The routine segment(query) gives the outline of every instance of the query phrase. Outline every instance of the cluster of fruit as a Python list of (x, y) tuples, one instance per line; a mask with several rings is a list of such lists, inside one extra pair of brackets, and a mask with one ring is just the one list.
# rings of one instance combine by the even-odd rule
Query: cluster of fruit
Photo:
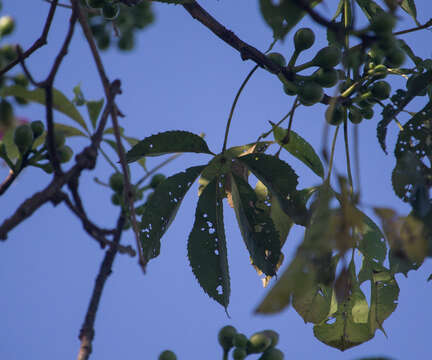
[[(367, 55), (361, 46), (356, 46), (342, 53), (342, 46), (336, 41), (318, 51), (312, 60), (300, 65), (296, 65), (297, 58), (301, 52), (312, 47), (315, 41), (314, 32), (309, 28), (301, 28), (294, 34), (294, 52), (288, 64), (282, 54), (274, 52), (267, 55), (269, 59), (293, 72), (293, 77), (289, 80), (282, 74), (277, 75), (283, 83), (284, 92), (291, 96), (298, 96), (298, 101), (305, 106), (311, 106), (323, 100), (324, 94), (323, 88), (331, 88), (339, 83), (340, 97), (331, 101), (326, 113), (326, 118), (329, 124), (338, 125), (347, 117), (353, 123), (358, 124), (364, 119), (370, 119), (374, 116), (373, 107), (377, 102), (387, 99), (390, 95), (391, 87), (384, 79), (391, 69), (400, 67), (405, 62), (405, 52), (401, 49), (400, 44), (394, 37), (392, 31), (395, 25), (395, 19), (393, 15), (388, 13), (380, 13), (372, 21), (367, 31), (374, 33), (375, 41)], [(313, 67), (318, 67), (316, 71), (309, 75), (300, 75), (299, 72)], [(334, 68), (341, 62), (347, 72)], [(362, 74), (359, 70), (364, 64)], [(352, 70), (352, 79), (348, 76)]]
[(284, 355), (281, 350), (280, 350), (275, 347), (278, 343), (279, 339), (279, 334), (272, 330), (266, 330), (258, 332), (247, 338), (247, 336), (241, 333), (238, 333), (234, 327), (229, 325), (224, 327), (219, 331), (218, 338), (219, 343), (222, 347), (225, 355), (232, 349), (232, 358), (235, 360), (242, 360), (251, 354), (262, 354), (259, 360), (284, 360)]
[(111, 0), (86, 0), (87, 4), (90, 8), (99, 10), (102, 16), (97, 16), (97, 12), (89, 12), (90, 27), (96, 39), (98, 46), (101, 50), (105, 50), (109, 48), (112, 40), (112, 31), (110, 22), (115, 19), (115, 26), (119, 34), (117, 45), (118, 49), (125, 51), (132, 50), (135, 43), (134, 39), (136, 30), (142, 29), (153, 22), (154, 18), (150, 6), (150, 2), (144, 1), (139, 3), (132, 7), (129, 7)]

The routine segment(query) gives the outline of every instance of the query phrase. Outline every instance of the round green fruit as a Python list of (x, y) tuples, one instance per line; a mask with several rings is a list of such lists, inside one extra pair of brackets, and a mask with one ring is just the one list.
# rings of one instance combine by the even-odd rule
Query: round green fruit
[(45, 129), (44, 124), (41, 120), (36, 120), (38, 121), (32, 121), (30, 125), (33, 132), (33, 135), (35, 139), (42, 135)]
[(133, 49), (135, 42), (133, 33), (128, 31), (129, 32), (125, 32), (121, 35), (119, 40), (117, 44), (118, 48), (123, 51), (128, 51)]
[(242, 360), (246, 358), (247, 357), (247, 353), (245, 349), (240, 347), (238, 347), (233, 350), (232, 356), (234, 360)]
[(267, 334), (261, 332), (257, 332), (259, 333), (256, 333), (251, 336), (247, 345), (247, 349), (248, 353), (259, 353), (263, 352), (271, 346), (272, 340)]
[(309, 81), (299, 88), (299, 100), (303, 103), (312, 105), (322, 100), (324, 94), (323, 90), (321, 86), (315, 82), (311, 81)]
[(277, 64), (282, 67), (285, 67), (286, 65), (286, 61), (283, 55), (279, 53), (275, 52), (274, 52), (267, 54), (267, 58), (271, 60)]
[(339, 73), (338, 71), (334, 69), (330, 69), (320, 68), (314, 74), (314, 81), (323, 87), (328, 88), (335, 86), (339, 80)]
[(13, 125), (14, 121), (13, 110), (12, 105), (7, 101), (3, 99), (3, 100), (0, 101), (0, 127), (4, 127), (7, 128)]
[(240, 348), (246, 348), (248, 340), (248, 339), (245, 334), (237, 333), (234, 337), (233, 344), (235, 347)]
[(69, 162), (73, 155), (73, 150), (68, 146), (64, 146), (58, 149), (57, 150), (58, 157), (61, 163), (64, 163)]
[(150, 182), (150, 187), (154, 189), (158, 187), (166, 178), (166, 176), (162, 174), (155, 174), (152, 178)]
[(218, 339), (219, 343), (225, 351), (227, 351), (233, 347), (233, 344), (234, 338), (237, 333), (236, 329), (232, 326), (228, 326), (223, 327), (219, 332), (218, 335)]
[(328, 106), (326, 111), (325, 113), (325, 117), (328, 124), (336, 126), (342, 123), (344, 119), (345, 114), (343, 113), (345, 112), (344, 108), (340, 105), (335, 105), (334, 107), (330, 106)]
[(374, 112), (372, 108), (370, 107), (362, 107), (360, 110), (362, 116), (366, 119), (372, 119), (374, 114)]
[(359, 108), (352, 106), (354, 107), (350, 107), (348, 115), (349, 120), (354, 124), (360, 124), (363, 118), (361, 111)]
[(339, 64), (341, 60), (342, 54), (340, 49), (334, 46), (327, 46), (329, 47), (325, 47), (318, 51), (318, 52), (312, 60), (313, 64), (316, 66), (322, 67), (327, 69), (332, 68)]
[(0, 49), (1, 53), (7, 62), (9, 62), (14, 61), (17, 57), (17, 52), (15, 47), (9, 44), (6, 44)]
[(418, 93), (418, 96), (425, 96), (427, 92), (424, 79), (417, 74), (411, 76), (408, 80), (406, 84), (407, 90), (412, 93)]
[(385, 12), (381, 12), (373, 17), (371, 20), (371, 24), (370, 26), (371, 30), (372, 30), (379, 35), (388, 33), (392, 31), (396, 24), (396, 21), (394, 16), (390, 14)]
[(263, 353), (263, 355), (258, 359), (261, 360), (282, 360), (284, 359), (284, 355), (282, 351), (276, 348), (271, 348), (267, 350)]
[(158, 360), (177, 360), (177, 357), (174, 352), (173, 352), (169, 350), (165, 350), (159, 355)]
[(112, 3), (108, 3), (104, 5), (102, 9), (102, 13), (105, 19), (109, 20), (113, 20), (114, 19), (119, 15), (120, 9), (118, 5), (119, 4)]
[(388, 52), (386, 53), (385, 64), (387, 66), (391, 68), (398, 68), (404, 64), (405, 60), (405, 52), (402, 50), (398, 48), (393, 48)]
[(13, 18), (11, 16), (5, 15), (7, 16), (2, 16), (0, 19), (0, 36), (3, 36), (8, 35), (12, 33), (15, 27), (15, 23)]
[(290, 96), (292, 96), (297, 95), (298, 91), (297, 85), (291, 82), (288, 82), (283, 84), (283, 89), (286, 94)]
[(54, 144), (56, 149), (63, 147), (65, 145), (66, 139), (65, 134), (61, 131), (54, 131)]
[(372, 95), (377, 99), (382, 100), (384, 100), (388, 98), (390, 94), (391, 90), (390, 84), (384, 81), (378, 81), (372, 85), (371, 90)]
[(264, 334), (267, 336), (271, 339), (271, 342), (270, 347), (274, 347), (278, 344), (279, 340), (279, 335), (276, 331), (272, 330), (265, 330), (260, 332)]
[(87, 5), (92, 8), (100, 8), (104, 7), (107, 2), (106, 0), (87, 0)]
[(111, 41), (110, 35), (108, 33), (104, 32), (104, 33), (96, 37), (98, 47), (100, 50), (104, 50), (108, 49)]
[(14, 135), (14, 142), (15, 144), (18, 148), (21, 154), (25, 153), (26, 152), (31, 148), (33, 141), (33, 132), (29, 124), (23, 124), (15, 128)]
[(111, 197), (111, 201), (113, 205), (118, 206), (121, 204), (121, 196), (117, 193), (113, 193)]
[(112, 174), (109, 180), (109, 184), (112, 190), (113, 190), (118, 193), (120, 193), (123, 191), (124, 183), (124, 179), (123, 174), (117, 172), (113, 174)]
[(295, 50), (298, 52), (308, 49), (314, 44), (315, 40), (315, 36), (313, 31), (309, 28), (301, 28), (296, 32), (294, 36), (294, 40)]

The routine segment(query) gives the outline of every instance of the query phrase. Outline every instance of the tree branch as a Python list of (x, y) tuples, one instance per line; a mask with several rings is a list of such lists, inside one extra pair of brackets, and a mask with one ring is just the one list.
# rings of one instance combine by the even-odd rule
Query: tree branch
[(117, 221), (116, 232), (113, 242), (113, 246), (106, 252), (96, 279), (93, 291), (84, 322), (81, 328), (79, 336), (81, 343), (78, 356), (78, 360), (87, 360), (92, 352), (92, 341), (95, 334), (94, 325), (103, 290), (106, 282), (112, 271), (112, 267), (118, 248), (125, 220), (125, 216), (121, 213)]

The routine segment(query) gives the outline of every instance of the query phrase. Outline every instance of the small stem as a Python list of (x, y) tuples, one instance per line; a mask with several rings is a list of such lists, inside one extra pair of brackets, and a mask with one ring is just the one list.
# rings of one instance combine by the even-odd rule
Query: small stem
[(223, 356), (222, 360), (228, 360), (228, 357), (229, 351), (225, 350), (223, 352)]
[(140, 186), (144, 181), (157, 171), (169, 163), (177, 158), (182, 154), (180, 153), (176, 153), (156, 166), (145, 174), (136, 184), (136, 186)]
[(225, 152), (226, 148), (229, 131), (233, 114), (239, 97), (245, 86), (253, 74), (258, 68), (257, 64), (249, 73), (241, 85), (236, 95), (232, 105), (227, 123), (226, 128), (222, 152)]
[(307, 62), (301, 65), (299, 65), (293, 68), (293, 71), (296, 72), (296, 73), (306, 69), (310, 67), (314, 66), (314, 65), (313, 61), (308, 61), (310, 62)]
[(393, 35), (398, 36), (396, 35), (401, 35), (413, 32), (427, 28), (431, 26), (432, 26), (432, 19), (428, 21), (423, 25), (420, 25), (420, 26), (397, 32), (393, 33)]
[(113, 168), (116, 172), (121, 172), (118, 168), (112, 161), (105, 152), (102, 148), (100, 145), (99, 150), (102, 155), (106, 160)]
[(290, 60), (289, 61), (288, 65), (289, 67), (293, 67), (295, 64), (300, 53), (299, 51), (295, 50)]
[(350, 189), (351, 195), (353, 192), (353, 184), (351, 168), (350, 155), (348, 137), (348, 122), (346, 114), (345, 115), (344, 124), (343, 130), (344, 128), (344, 140), (345, 146), (346, 160), (346, 164)]
[(327, 184), (328, 182), (329, 184), (332, 171), (334, 158), (335, 151), (335, 147), (338, 133), (340, 125), (339, 124), (336, 128), (332, 142), (330, 159), (329, 166), (328, 174), (326, 180)]

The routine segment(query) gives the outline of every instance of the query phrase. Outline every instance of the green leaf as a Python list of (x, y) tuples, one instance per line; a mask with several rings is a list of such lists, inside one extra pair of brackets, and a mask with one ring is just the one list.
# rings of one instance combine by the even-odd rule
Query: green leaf
[(273, 156), (265, 154), (249, 154), (236, 159), (242, 163), (261, 181), (262, 181), (272, 194), (276, 197), (285, 213), (293, 219), (295, 223), (305, 226), (308, 221), (308, 214), (306, 208), (299, 198), (296, 188), (298, 182), (297, 179), (298, 177), (292, 168), (285, 162)]
[(387, 252), (387, 248), (384, 235), (378, 226), (365, 214), (358, 210), (361, 214), (363, 218), (363, 223), (360, 229), (357, 229), (357, 232), (362, 236), (359, 242), (358, 249), (362, 252), (363, 256), (377, 263), (382, 265), (385, 259)]
[(385, 11), (374, 1), (372, 0), (356, 0), (358, 5), (362, 10), (368, 19), (369, 21), (375, 16), (380, 13)]
[(423, 63), (423, 62), (422, 58), (416, 55), (415, 54), (408, 44), (403, 40), (401, 39), (399, 39), (397, 40), (400, 47), (410, 58), (415, 64), (418, 67), (422, 67)]
[(102, 98), (98, 101), (87, 101), (86, 103), (88, 114), (92, 124), (93, 128), (96, 128), (97, 121), (103, 107), (104, 103), (104, 99)]
[(391, 272), (395, 274), (400, 273), (404, 274), (406, 278), (409, 271), (412, 270), (416, 270), (423, 264), (409, 259), (406, 254), (400, 251), (390, 249), (389, 254), (389, 263)]
[(314, 334), (317, 339), (330, 346), (334, 347), (343, 351), (347, 349), (361, 344), (371, 339), (374, 335), (370, 333), (368, 322), (369, 307), (365, 296), (361, 290), (355, 274), (354, 262), (352, 261), (350, 265), (350, 272), (351, 276), (350, 283), (350, 295), (343, 303), (338, 303), (338, 307), (336, 313), (325, 322), (314, 326)]
[[(275, 39), (283, 39), (289, 31), (297, 25), (306, 14), (306, 12), (302, 11), (292, 0), (281, 0), (276, 4), (271, 0), (260, 0), (260, 9), (261, 13), (268, 25), (272, 28)], [(308, 0), (309, 5), (312, 9), (323, 0)]]
[(140, 141), (125, 155), (128, 162), (133, 162), (144, 156), (158, 156), (171, 153), (177, 153), (188, 152), (212, 154), (203, 138), (190, 132), (182, 131), (169, 131), (150, 136)]
[(419, 26), (421, 26), (417, 19), (417, 11), (416, 6), (414, 0), (402, 0), (402, 2), (400, 5), (402, 9), (406, 12), (414, 19), (415, 23)]
[(235, 174), (231, 174), (230, 177), (233, 203), (237, 219), (243, 239), (249, 252), (253, 265), (255, 266), (265, 274), (271, 276), (275, 275), (277, 266), (281, 252), (281, 246), (278, 234), (270, 217), (261, 209), (256, 206), (258, 201), (257, 197), (254, 191), (247, 182)]
[[(53, 89), (53, 108), (64, 114), (76, 122), (88, 131), (87, 125), (79, 112), (70, 100), (57, 89)], [(12, 85), (14, 86), (4, 87), (0, 92), (0, 96), (15, 96), (23, 98), (29, 101), (34, 102), (45, 105), (45, 91), (42, 89), (28, 90), (24, 87), (17, 85)]]
[[(122, 135), (123, 138), (128, 142), (130, 146), (134, 146), (140, 141), (137, 139), (132, 137), (124, 136)], [(144, 157), (137, 160), (137, 162), (145, 171), (147, 171), (146, 162), (146, 158)]]
[(166, 231), (175, 217), (179, 207), (186, 193), (204, 168), (204, 166), (197, 166), (186, 169), (185, 171), (172, 176), (163, 181), (155, 190), (153, 194), (147, 202), (142, 218), (141, 225), (141, 236), (140, 234), (144, 260), (146, 264), (149, 260), (158, 256), (160, 252), (160, 239)]
[(303, 319), (305, 323), (310, 322), (316, 324), (323, 322), (328, 316), (330, 312), (333, 295), (332, 288), (311, 281), (307, 281), (311, 286), (307, 288), (303, 292), (299, 293), (294, 292), (292, 300), (292, 304), (295, 309)]
[(5, 145), (6, 154), (7, 156), (12, 162), (20, 156), (20, 153), (17, 147), (14, 142), (14, 133), (15, 129), (13, 128), (9, 128), (5, 133), (2, 139), (3, 144)]
[(311, 145), (303, 138), (295, 132), (291, 130), (289, 136), (289, 142), (284, 145), (283, 141), (288, 131), (279, 127), (275, 127), (273, 131), (275, 140), (277, 141), (277, 143), (290, 153), (301, 161), (320, 177), (324, 178), (324, 169), (322, 163), (320, 159)]
[(215, 177), (206, 187), (199, 198), (196, 210), (193, 228), (189, 236), (188, 245), (188, 256), (192, 270), (203, 290), (212, 298), (226, 308), (228, 307), (230, 292), (230, 282), (227, 257), (227, 251), (223, 220), (223, 206), (222, 199), (218, 194), (218, 188), (220, 184), (218, 177)]
[(86, 102), (84, 95), (81, 90), (81, 84), (79, 84), (73, 88), (74, 97), (71, 102), (77, 106), (81, 106), (85, 104)]

